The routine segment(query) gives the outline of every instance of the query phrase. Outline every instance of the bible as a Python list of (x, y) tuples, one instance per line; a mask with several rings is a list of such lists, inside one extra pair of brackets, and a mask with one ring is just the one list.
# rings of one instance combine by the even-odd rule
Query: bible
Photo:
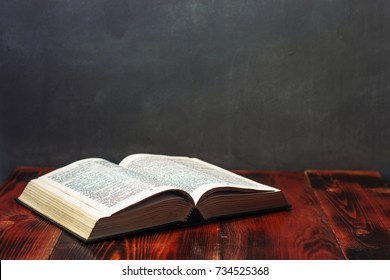
[(211, 221), (224, 218), (290, 208), (283, 193), (276, 188), (261, 184), (211, 164), (195, 158), (146, 154), (135, 154), (126, 157), (118, 164), (99, 158), (90, 158), (77, 161), (32, 180), (27, 185), (21, 195), (17, 198), (18, 202), (59, 226), (85, 242), (91, 242), (146, 230), (174, 225), (178, 226)]

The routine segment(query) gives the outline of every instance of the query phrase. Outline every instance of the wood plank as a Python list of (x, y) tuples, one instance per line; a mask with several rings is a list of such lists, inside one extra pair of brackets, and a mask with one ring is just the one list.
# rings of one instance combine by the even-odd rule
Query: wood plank
[(390, 259), (390, 190), (388, 185), (378, 172), (358, 171), (307, 171), (306, 173), (338, 239), (341, 247), (348, 259)]
[(219, 222), (200, 226), (168, 230), (163, 230), (152, 233), (139, 234), (131, 236), (107, 241), (88, 244), (83, 243), (68, 234), (64, 232), (52, 254), (50, 259), (132, 259), (147, 260), (170, 259), (220, 259), (220, 229)]
[(59, 229), (24, 207), (18, 204), (15, 200), (21, 193), (26, 185), (30, 180), (53, 170), (49, 168), (18, 167), (9, 179), (4, 182), (0, 187), (0, 259), (47, 259), (50, 255), (61, 233)]
[(222, 259), (345, 259), (332, 231), (321, 209), (312, 189), (303, 173), (281, 172), (240, 171), (240, 174), (259, 182), (277, 187), (285, 193), (287, 199), (292, 206), (291, 210), (272, 213), (223, 222), (221, 226), (222, 232), (221, 255)]

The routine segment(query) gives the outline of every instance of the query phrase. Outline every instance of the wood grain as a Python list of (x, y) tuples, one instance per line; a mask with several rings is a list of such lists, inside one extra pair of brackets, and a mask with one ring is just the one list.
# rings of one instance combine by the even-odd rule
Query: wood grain
[(30, 180), (46, 173), (52, 170), (51, 168), (40, 168), (18, 167), (9, 179), (4, 182), (0, 187), (0, 259), (47, 259), (50, 255), (61, 233), (60, 229), (44, 220), (40, 217), (24, 207), (16, 203), (15, 199), (19, 196), (26, 185)]
[(344, 257), (339, 247), (336, 239), (331, 229), (323, 215), (322, 211), (312, 189), (308, 183), (303, 173), (278, 172), (241, 171), (240, 174), (256, 181), (276, 187), (282, 190), (285, 194), (287, 199), (292, 206), (290, 210), (236, 220), (226, 221), (221, 224), (223, 241), (222, 246), (222, 257), (225, 259), (343, 259)]
[(377, 172), (327, 171), (309, 171), (305, 173), (283, 172), (238, 171), (238, 173), (255, 180), (282, 189), (292, 206), (291, 210), (228, 220), (192, 227), (154, 231), (131, 235), (104, 242), (85, 244), (15, 202), (16, 199), (29, 181), (53, 169), (47, 168), (18, 167), (8, 180), (0, 186), (0, 259), (182, 259), (366, 259), (390, 259), (390, 193), (389, 186)]
[(307, 171), (307, 175), (323, 208), (338, 239), (341, 247), (344, 253), (348, 259), (390, 259), (390, 191), (388, 185), (383, 179), (379, 173), (375, 172), (330, 171)]
[(218, 222), (201, 226), (157, 231), (149, 233), (145, 233), (116, 239), (109, 241), (87, 244), (81, 242), (68, 234), (64, 232), (58, 242), (58, 244), (51, 255), (51, 259), (137, 259), (141, 260), (176, 259), (220, 259), (220, 243), (219, 245), (220, 227)]

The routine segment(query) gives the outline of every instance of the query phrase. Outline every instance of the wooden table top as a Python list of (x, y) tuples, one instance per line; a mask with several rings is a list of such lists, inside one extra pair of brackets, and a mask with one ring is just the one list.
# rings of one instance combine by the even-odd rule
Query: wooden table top
[(18, 167), (9, 179), (0, 186), (0, 259), (154, 259), (298, 259), (390, 259), (390, 191), (389, 186), (379, 173), (374, 171), (308, 171), (304, 172), (254, 171), (244, 170), (236, 172), (256, 181), (282, 189), (293, 208), (289, 210), (222, 221), (192, 227), (149, 232), (97, 243), (85, 244), (15, 202), (16, 199), (30, 180), (52, 170), (51, 168), (33, 167)]

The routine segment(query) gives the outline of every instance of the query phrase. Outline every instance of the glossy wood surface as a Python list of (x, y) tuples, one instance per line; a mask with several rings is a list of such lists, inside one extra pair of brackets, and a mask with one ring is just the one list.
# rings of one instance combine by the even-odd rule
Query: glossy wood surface
[(309, 179), (333, 230), (337, 238), (344, 255), (349, 259), (390, 259), (390, 189), (379, 173), (375, 172), (348, 172), (308, 171), (307, 174)]
[(51, 168), (28, 167), (18, 167), (9, 179), (0, 186), (0, 259), (192, 259), (390, 259), (390, 189), (379, 173), (364, 171), (315, 171), (299, 172), (257, 171), (241, 170), (236, 172), (251, 179), (277, 187), (283, 191), (292, 207), (290, 210), (221, 221), (193, 227), (163, 230), (143, 233), (91, 244), (85, 244), (15, 202), (15, 198), (19, 196), (28, 181), (52, 170)]

